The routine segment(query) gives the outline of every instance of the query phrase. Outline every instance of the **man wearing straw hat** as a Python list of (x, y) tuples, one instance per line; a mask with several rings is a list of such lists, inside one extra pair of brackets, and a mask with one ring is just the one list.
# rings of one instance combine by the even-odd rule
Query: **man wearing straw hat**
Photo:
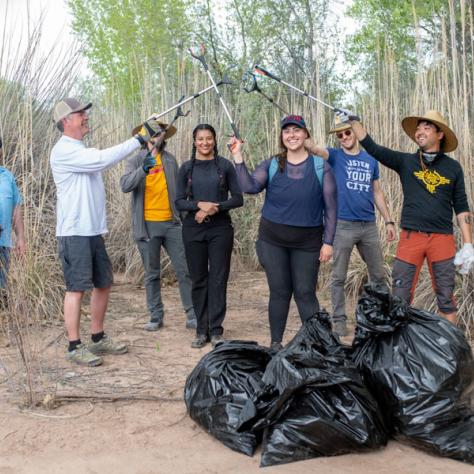
[[(467, 273), (474, 262), (474, 250), (472, 245), (471, 220), (464, 182), (464, 176), (461, 164), (445, 154), (456, 149), (458, 144), (456, 136), (440, 113), (431, 109), (425, 115), (405, 117), (402, 121), (402, 127), (407, 134), (419, 147), (415, 153), (398, 152), (376, 144), (363, 127), (358, 117), (347, 111), (342, 111), (339, 115), (342, 121), (350, 123), (357, 138), (368, 153), (379, 161), (399, 174), (404, 198), (401, 219), (402, 230), (392, 273), (393, 294), (400, 297), (407, 303), (411, 303), (421, 267), (426, 257), (440, 313), (455, 325), (457, 308), (453, 297), (455, 282), (455, 264), (461, 266), (460, 273)], [(462, 237), (463, 247), (457, 254), (452, 221), (453, 210), (456, 215)]]
[[(102, 172), (116, 164), (151, 139), (156, 132), (157, 122), (151, 119), (145, 122), (137, 135), (118, 145), (105, 149), (87, 148), (83, 141), (84, 136), (89, 132), (88, 113), (92, 103), (82, 103), (73, 98), (65, 98), (56, 104), (53, 113), (53, 119), (62, 135), (51, 151), (50, 161), (57, 192), (57, 224), (56, 231), (59, 254), (63, 269), (66, 288), (64, 303), (64, 316), (69, 344), (66, 358), (72, 362), (85, 365), (96, 366), (102, 363), (101, 354), (122, 354), (128, 351), (127, 345), (115, 342), (104, 333), (104, 320), (113, 278), (111, 263), (107, 254), (102, 236), (107, 232), (105, 204), (105, 190), (102, 178)], [(91, 342), (87, 345), (82, 343), (80, 337), (80, 313), (83, 294), (92, 288), (90, 307), (91, 311)]]
[[(145, 284), (147, 305), (151, 318), (144, 326), (145, 331), (157, 331), (163, 326), (164, 310), (161, 295), (161, 247), (163, 246), (169, 256), (177, 277), (181, 299), (186, 315), (186, 328), (195, 330), (197, 323), (192, 301), (191, 290), (192, 285), (187, 265), (182, 238), (182, 232), (179, 214), (175, 206), (176, 184), (178, 172), (178, 167), (175, 157), (165, 150), (167, 140), (176, 133), (176, 127), (163, 123), (157, 123), (160, 130), (142, 149), (127, 160), (125, 173), (120, 180), (121, 190), (126, 193), (132, 192), (132, 223), (133, 235), (139, 250), (145, 270)], [(137, 134), (141, 126), (132, 130), (132, 135)]]
[(317, 146), (308, 139), (305, 144), (310, 153), (318, 155), (329, 162), (336, 180), (338, 193), (338, 217), (334, 246), (331, 289), (333, 312), (333, 331), (340, 336), (348, 335), (345, 305), (345, 283), (352, 251), (355, 245), (361, 257), (366, 264), (371, 282), (384, 285), (386, 284), (383, 258), (375, 218), (375, 206), (379, 210), (385, 222), (387, 241), (393, 241), (396, 237), (396, 230), (387, 207), (380, 183), (378, 162), (360, 147), (350, 125), (336, 117), (335, 125), (328, 133), (336, 135), (341, 148), (328, 148)]

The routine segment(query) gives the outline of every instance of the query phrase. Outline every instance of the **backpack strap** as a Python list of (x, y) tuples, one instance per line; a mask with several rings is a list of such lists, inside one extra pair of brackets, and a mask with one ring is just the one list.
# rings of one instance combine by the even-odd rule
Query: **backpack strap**
[[(321, 188), (323, 188), (323, 184), (324, 166), (325, 161), (323, 158), (316, 155), (312, 155), (313, 164), (317, 178), (320, 184)], [(272, 157), (268, 172), (268, 183), (270, 183), (275, 175), (278, 169), (278, 161), (276, 157)]]
[(313, 162), (316, 175), (321, 187), (322, 190), (323, 188), (323, 184), (324, 178), (323, 180), (324, 172), (324, 166), (325, 160), (321, 157), (316, 155), (312, 155)]
[(278, 169), (278, 161), (276, 157), (273, 157), (271, 160), (268, 172), (268, 179), (267, 184), (269, 184), (272, 180)]

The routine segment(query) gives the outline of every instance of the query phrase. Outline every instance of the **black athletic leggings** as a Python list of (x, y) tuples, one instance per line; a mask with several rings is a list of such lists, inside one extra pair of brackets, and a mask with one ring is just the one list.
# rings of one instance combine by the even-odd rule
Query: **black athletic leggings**
[(319, 257), (320, 249), (312, 251), (277, 246), (258, 239), (256, 243), (256, 248), (259, 261), (265, 271), (270, 291), (270, 296), (268, 310), (271, 335), (271, 342), (281, 342), (285, 331), (291, 298), (293, 295), (302, 321), (309, 319), (319, 310), (319, 304), (316, 294), (316, 287), (319, 269)]

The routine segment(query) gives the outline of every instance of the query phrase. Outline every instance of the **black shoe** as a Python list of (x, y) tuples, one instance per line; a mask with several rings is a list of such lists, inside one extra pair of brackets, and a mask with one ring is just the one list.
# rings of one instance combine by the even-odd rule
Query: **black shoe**
[(205, 346), (209, 341), (208, 337), (205, 335), (204, 335), (200, 334), (202, 335), (197, 335), (195, 339), (192, 341), (191, 346), (193, 348), (201, 348)]
[(221, 335), (215, 335), (211, 336), (211, 343), (213, 348), (214, 348), (219, 344), (225, 342), (225, 340), (223, 336)]
[(270, 350), (277, 352), (278, 352), (283, 349), (283, 346), (281, 342), (272, 342), (270, 346)]
[(349, 333), (347, 327), (347, 325), (345, 320), (340, 320), (342, 321), (337, 321), (333, 322), (332, 328), (334, 333), (341, 337), (347, 336)]

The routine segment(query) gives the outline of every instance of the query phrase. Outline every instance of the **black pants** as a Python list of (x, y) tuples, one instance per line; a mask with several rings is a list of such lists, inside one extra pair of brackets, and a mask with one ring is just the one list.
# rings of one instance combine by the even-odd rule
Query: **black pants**
[(214, 224), (210, 223), (203, 223), (199, 225), (183, 225), (183, 239), (189, 271), (192, 282), (192, 299), (197, 321), (197, 334), (210, 336), (223, 334), (222, 324), (226, 314), (226, 299), (227, 283), (229, 275), (234, 232), (231, 224), (225, 223)]
[(265, 271), (270, 291), (270, 298), (268, 307), (271, 336), (272, 342), (281, 342), (283, 337), (287, 321), (291, 298), (293, 295), (302, 321), (309, 319), (319, 310), (319, 304), (316, 294), (316, 287), (319, 269), (319, 250), (311, 251), (277, 246), (258, 239), (256, 248), (259, 261)]

